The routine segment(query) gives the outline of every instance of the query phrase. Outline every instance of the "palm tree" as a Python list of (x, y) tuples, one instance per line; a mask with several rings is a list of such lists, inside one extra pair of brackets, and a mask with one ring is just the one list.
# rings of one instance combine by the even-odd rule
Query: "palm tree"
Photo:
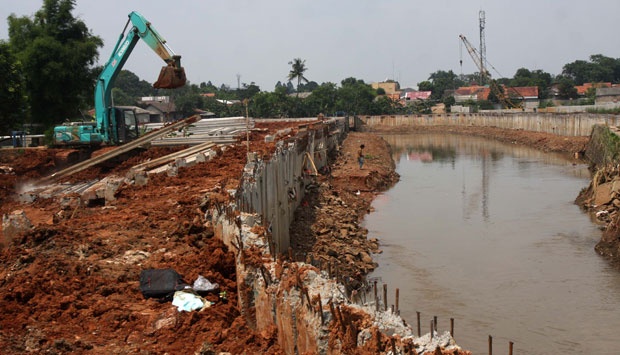
[(302, 80), (307, 83), (308, 79), (304, 77), (304, 73), (307, 69), (305, 65), (305, 61), (300, 58), (295, 58), (294, 60), (289, 62), (288, 64), (293, 66), (288, 75), (288, 80), (297, 79), (297, 97), (299, 94), (299, 87)]

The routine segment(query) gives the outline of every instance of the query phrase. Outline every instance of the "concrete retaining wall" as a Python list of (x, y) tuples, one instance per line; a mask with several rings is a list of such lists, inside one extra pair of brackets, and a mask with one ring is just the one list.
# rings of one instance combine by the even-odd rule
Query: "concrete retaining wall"
[(617, 164), (620, 159), (620, 138), (618, 134), (618, 129), (614, 127), (615, 128), (604, 126), (596, 126), (593, 131), (587, 146), (585, 154), (589, 161), (593, 163), (596, 168), (601, 168), (609, 164)]
[(276, 254), (286, 252), (290, 246), (289, 237), (289, 227), (294, 217), (294, 213), (305, 194), (305, 189), (312, 181), (312, 175), (325, 166), (329, 152), (334, 152), (348, 132), (348, 122), (343, 118), (338, 118), (315, 124), (301, 131), (296, 137), (283, 141), (277, 142), (277, 149), (275, 154), (269, 157), (252, 156), (251, 160), (246, 166), (238, 197), (239, 210), (248, 213), (256, 213), (262, 216), (264, 223), (272, 237), (272, 251)]
[(589, 136), (592, 132), (594, 125), (616, 126), (620, 124), (620, 116), (608, 114), (590, 114), (586, 113), (564, 114), (525, 112), (517, 113), (475, 113), (420, 115), (358, 116), (360, 122), (356, 122), (356, 128), (359, 123), (372, 127), (377, 125), (388, 126), (443, 125), (492, 126), (507, 129), (519, 129), (550, 133), (565, 136)]

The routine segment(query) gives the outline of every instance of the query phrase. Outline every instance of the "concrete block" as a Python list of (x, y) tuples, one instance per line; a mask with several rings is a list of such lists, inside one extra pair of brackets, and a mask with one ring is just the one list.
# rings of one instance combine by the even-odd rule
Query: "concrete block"
[(181, 167), (185, 167), (187, 166), (187, 162), (185, 158), (178, 158), (176, 159), (175, 160), (175, 165), (180, 168)]
[(110, 177), (112, 178), (107, 179), (109, 178), (103, 179), (107, 181), (105, 181), (105, 187), (103, 191), (104, 193), (104, 198), (107, 205), (107, 203), (115, 200), (115, 194), (120, 187), (123, 183), (124, 179), (119, 177)]
[(175, 164), (169, 164), (167, 167), (166, 172), (167, 176), (173, 177), (174, 176), (178, 176), (178, 166)]
[(81, 198), (83, 202), (87, 205), (89, 205), (93, 202), (99, 199), (103, 199), (103, 194), (99, 191), (102, 189), (102, 185), (101, 181), (100, 181), (86, 189), (81, 193)]
[(202, 163), (207, 161), (207, 158), (205, 154), (203, 153), (198, 153), (195, 157), (195, 161), (198, 163)]
[(140, 172), (136, 172), (134, 176), (134, 182), (136, 186), (144, 186), (148, 184), (148, 175), (147, 173), (143, 171), (138, 171)]
[(8, 242), (17, 236), (24, 233), (28, 231), (33, 227), (30, 221), (23, 210), (16, 210), (8, 214), (3, 215), (2, 220), (2, 229), (4, 238), (3, 242)]

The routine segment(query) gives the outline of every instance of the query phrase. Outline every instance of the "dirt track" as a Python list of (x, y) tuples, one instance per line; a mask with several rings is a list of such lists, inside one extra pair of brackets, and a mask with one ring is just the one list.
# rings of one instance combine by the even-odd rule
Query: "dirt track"
[[(248, 327), (236, 307), (236, 285), (233, 253), (214, 237), (211, 227), (204, 219), (204, 212), (210, 201), (227, 199), (225, 189), (236, 188), (246, 158), (244, 145), (238, 145), (209, 162), (180, 170), (178, 177), (158, 176), (143, 187), (127, 186), (120, 190), (115, 205), (89, 207), (55, 201), (38, 201), (30, 205), (18, 204), (11, 199), (17, 183), (45, 175), (55, 167), (56, 150), (29, 150), (13, 159), (6, 159), (0, 163), (14, 168), (15, 175), (0, 175), (2, 214), (22, 208), (35, 227), (35, 231), (9, 241), (2, 235), (5, 246), (1, 253), (0, 290), (0, 346), (8, 353), (44, 352), (53, 353), (178, 353), (195, 352), (206, 354), (221, 352), (279, 354), (275, 330), (258, 333)], [(303, 203), (296, 223), (292, 228), (292, 243), (299, 254), (311, 252), (314, 258), (329, 260), (341, 266), (341, 273), (356, 281), (373, 268), (372, 253), (377, 251), (377, 241), (369, 241), (357, 224), (367, 212), (374, 195), (397, 181), (388, 147), (383, 140), (371, 133), (351, 133), (344, 143), (330, 173), (319, 177), (320, 188)], [(180, 313), (169, 304), (143, 299), (137, 286), (141, 269), (173, 267), (191, 284), (200, 274), (219, 285), (229, 295), (226, 303), (215, 294), (207, 296), (215, 304), (201, 312)], [(459, 129), (458, 133), (479, 135), (549, 151), (573, 153), (582, 151), (588, 137), (572, 139), (523, 131), (507, 131), (490, 128)], [(84, 172), (80, 179), (111, 173), (120, 174), (132, 164), (128, 163), (111, 169), (97, 167)], [(365, 143), (367, 156), (365, 169), (360, 170), (356, 162), (355, 153), (360, 143)], [(273, 147), (262, 142), (263, 135), (255, 134), (251, 148), (268, 154)], [(164, 153), (153, 150), (132, 158), (134, 162)], [(343, 247), (354, 248), (356, 257), (350, 260), (341, 252)], [(431, 128), (448, 132), (454, 128)], [(314, 209), (321, 202), (324, 208)]]

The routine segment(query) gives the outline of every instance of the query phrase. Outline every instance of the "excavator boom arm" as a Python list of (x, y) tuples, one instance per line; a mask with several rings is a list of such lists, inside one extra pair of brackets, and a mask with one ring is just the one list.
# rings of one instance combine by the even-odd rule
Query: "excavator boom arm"
[[(122, 32), (108, 61), (105, 65), (96, 83), (95, 92), (95, 111), (97, 126), (103, 137), (103, 141), (118, 143), (116, 120), (114, 113), (111, 91), (114, 82), (138, 41), (142, 39), (166, 64), (161, 70), (157, 81), (152, 85), (156, 88), (177, 88), (186, 84), (185, 72), (180, 63), (180, 56), (174, 54), (166, 44), (165, 40), (142, 15), (134, 11), (128, 15), (129, 19)], [(131, 22), (131, 28), (127, 30)]]

